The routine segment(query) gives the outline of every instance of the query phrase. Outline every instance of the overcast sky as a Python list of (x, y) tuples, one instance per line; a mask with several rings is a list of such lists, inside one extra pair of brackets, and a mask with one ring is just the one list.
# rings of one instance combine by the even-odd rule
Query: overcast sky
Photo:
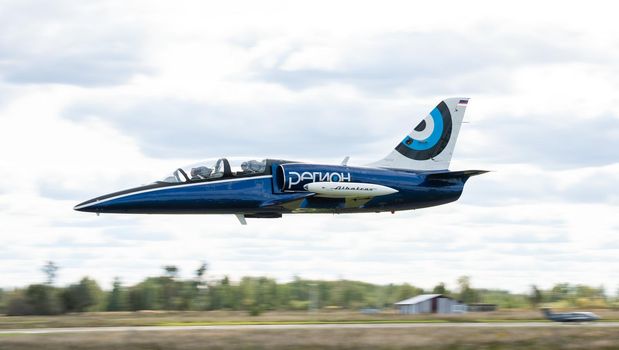
[[(22, 286), (45, 279), (39, 268), (49, 259), (60, 265), (58, 285), (69, 284), (88, 274), (108, 289), (115, 275), (130, 284), (160, 272), (163, 265), (176, 264), (187, 278), (202, 260), (209, 262), (211, 276), (266, 275), (285, 282), (296, 275), (306, 278), (362, 280), (375, 283), (406, 282), (429, 289), (441, 281), (454, 288), (457, 276), (470, 275), (474, 286), (526, 292), (532, 283), (545, 288), (559, 282), (603, 285), (613, 294), (619, 285), (619, 29), (612, 2), (570, 4), (533, 1), (504, 2), (316, 1), (299, 2), (281, 1), (159, 1), (0, 1), (0, 287)], [(232, 216), (150, 216), (96, 215), (72, 211), (73, 205), (99, 195), (157, 180), (181, 165), (212, 157), (233, 156), (282, 157), (307, 161), (338, 162), (351, 155), (351, 164), (364, 164), (386, 155), (405, 134), (444, 97), (471, 97), (451, 168), (493, 170), (470, 180), (460, 201), (439, 207), (393, 214), (291, 215), (276, 220), (252, 220), (244, 227)]]

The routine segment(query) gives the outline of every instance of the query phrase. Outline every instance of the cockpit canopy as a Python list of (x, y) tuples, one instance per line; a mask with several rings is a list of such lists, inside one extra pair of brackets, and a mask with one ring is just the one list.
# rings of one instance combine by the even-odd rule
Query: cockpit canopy
[(260, 160), (247, 160), (233, 159), (229, 160), (224, 157), (219, 159), (214, 159), (192, 164), (179, 168), (161, 181), (168, 183), (177, 183), (203, 181), (223, 178), (252, 176), (261, 175), (267, 172), (267, 163), (266, 159)]

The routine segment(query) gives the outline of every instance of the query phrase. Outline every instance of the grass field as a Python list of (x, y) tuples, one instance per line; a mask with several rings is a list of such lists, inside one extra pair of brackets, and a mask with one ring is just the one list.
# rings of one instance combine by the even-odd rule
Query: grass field
[(573, 326), (541, 328), (486, 329), (472, 328), (443, 329), (439, 328), (409, 329), (370, 329), (268, 330), (214, 331), (140, 332), (58, 334), (0, 336), (0, 349), (22, 350), (37, 349), (55, 350), (66, 349), (124, 350), (157, 349), (268, 349), (272, 350), (283, 349), (491, 349), (592, 349), (619, 349), (619, 333), (616, 328), (608, 329)]
[[(327, 323), (357, 323), (436, 322), (501, 322), (505, 321), (518, 322), (539, 321), (543, 320), (540, 312), (534, 310), (495, 311), (494, 312), (445, 315), (401, 315), (392, 311), (371, 315), (365, 315), (358, 312), (346, 311), (298, 312), (268, 312), (258, 316), (249, 316), (246, 312), (226, 311), (194, 312), (127, 312), (74, 314), (57, 316), (0, 316), (0, 329), (37, 328), (104, 326), (141, 326), (164, 325), (211, 325), (254, 324)], [(593, 310), (606, 321), (619, 321), (619, 311), (603, 310)]]
[[(89, 333), (29, 334), (0, 334), (0, 349), (22, 350), (33, 349), (114, 349), (118, 350), (163, 349), (386, 349), (619, 349), (619, 328), (590, 327), (585, 325), (558, 325), (557, 327), (449, 328), (430, 327), (407, 329), (344, 329), (326, 328), (322, 329), (252, 330), (210, 330)], [(191, 325), (323, 323), (462, 322), (517, 322), (542, 321), (541, 314), (537, 311), (527, 310), (484, 313), (471, 313), (447, 316), (435, 315), (400, 315), (392, 311), (374, 315), (364, 315), (357, 312), (343, 311), (309, 313), (305, 312), (271, 312), (253, 317), (243, 312), (222, 311), (208, 312), (142, 312), (90, 313), (58, 316), (0, 317), (0, 329), (105, 326)], [(619, 320), (619, 311), (593, 310), (607, 321)]]

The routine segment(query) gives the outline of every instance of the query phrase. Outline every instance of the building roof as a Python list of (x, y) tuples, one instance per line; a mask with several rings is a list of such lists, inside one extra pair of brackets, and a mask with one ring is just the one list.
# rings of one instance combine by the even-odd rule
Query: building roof
[(415, 304), (439, 297), (441, 297), (451, 299), (453, 299), (449, 297), (441, 294), (421, 294), (423, 295), (418, 295), (414, 297), (395, 303), (395, 305), (410, 305)]

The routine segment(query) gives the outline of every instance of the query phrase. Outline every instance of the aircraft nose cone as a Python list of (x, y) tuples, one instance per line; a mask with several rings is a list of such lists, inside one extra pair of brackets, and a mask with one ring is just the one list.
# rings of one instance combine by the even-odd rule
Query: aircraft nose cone
[[(150, 208), (157, 199), (157, 190), (169, 187), (171, 184), (163, 183), (154, 183), (156, 184), (145, 185), (103, 195), (78, 204), (74, 208), (74, 210), (83, 212), (104, 213), (139, 213), (146, 212), (150, 213)], [(151, 197), (147, 198), (150, 193)]]
[(96, 199), (92, 199), (78, 204), (72, 208), (77, 211), (84, 212), (96, 212), (97, 210)]

